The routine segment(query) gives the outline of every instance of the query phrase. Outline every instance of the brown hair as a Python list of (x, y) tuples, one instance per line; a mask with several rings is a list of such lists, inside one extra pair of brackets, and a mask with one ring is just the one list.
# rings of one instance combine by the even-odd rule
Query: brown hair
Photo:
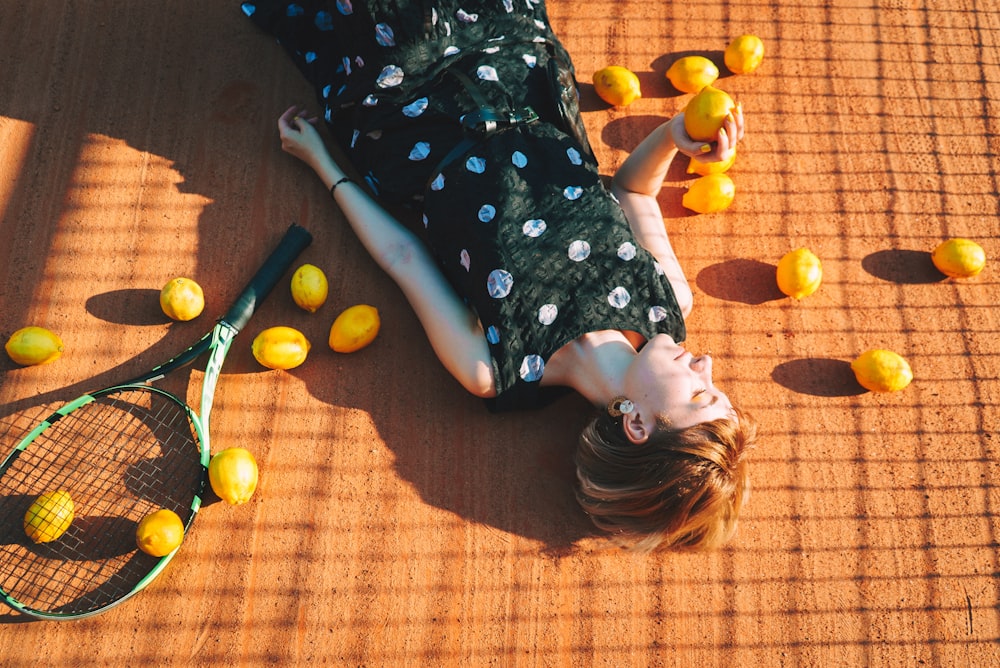
[(756, 422), (736, 409), (734, 418), (722, 418), (678, 430), (660, 421), (652, 437), (638, 445), (626, 439), (621, 422), (602, 412), (583, 430), (576, 453), (579, 502), (596, 526), (632, 544), (632, 549), (645, 552), (661, 546), (697, 550), (714, 548), (728, 540), (735, 531), (739, 512), (749, 493), (747, 453), (756, 439)]

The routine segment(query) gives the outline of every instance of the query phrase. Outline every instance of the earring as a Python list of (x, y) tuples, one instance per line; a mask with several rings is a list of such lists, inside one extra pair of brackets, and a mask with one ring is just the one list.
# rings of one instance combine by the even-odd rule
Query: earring
[(611, 400), (607, 406), (607, 413), (613, 418), (618, 418), (633, 411), (635, 407), (633, 402), (623, 396), (619, 396)]

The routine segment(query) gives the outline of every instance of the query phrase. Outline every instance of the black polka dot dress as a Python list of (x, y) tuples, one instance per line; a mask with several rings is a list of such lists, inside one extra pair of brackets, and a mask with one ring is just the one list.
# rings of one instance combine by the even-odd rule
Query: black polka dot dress
[(420, 212), (415, 230), (433, 251), (449, 281), (480, 318), (492, 354), (497, 398), (488, 402), (496, 410), (538, 407), (557, 395), (538, 388), (547, 360), (560, 347), (587, 332), (609, 329), (633, 330), (648, 338), (663, 332), (681, 342), (685, 336), (684, 321), (670, 285), (652, 256), (638, 245), (618, 203), (603, 185), (579, 117), (574, 88), (567, 97), (564, 77), (573, 75), (570, 60), (550, 28), (542, 0), (469, 0), (358, 2), (301, 2), (243, 2), (242, 9), (256, 24), (276, 37), (314, 87), (330, 129), (376, 196), (389, 203), (409, 205)]

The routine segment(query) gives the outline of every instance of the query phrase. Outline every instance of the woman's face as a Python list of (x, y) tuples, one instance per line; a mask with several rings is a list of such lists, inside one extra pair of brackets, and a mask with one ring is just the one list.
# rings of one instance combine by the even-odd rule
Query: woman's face
[(634, 403), (639, 414), (663, 416), (668, 419), (673, 428), (681, 429), (712, 420), (733, 417), (733, 407), (727, 396), (712, 384), (712, 359), (706, 355), (695, 357), (667, 335), (662, 334), (654, 337), (641, 349), (625, 374), (623, 394)]

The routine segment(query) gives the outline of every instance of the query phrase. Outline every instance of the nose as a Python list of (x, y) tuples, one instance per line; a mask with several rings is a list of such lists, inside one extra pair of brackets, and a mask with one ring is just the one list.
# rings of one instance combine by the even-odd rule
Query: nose
[(711, 380), (712, 374), (712, 358), (708, 355), (703, 355), (698, 357), (693, 357), (690, 365), (693, 370), (707, 380)]

